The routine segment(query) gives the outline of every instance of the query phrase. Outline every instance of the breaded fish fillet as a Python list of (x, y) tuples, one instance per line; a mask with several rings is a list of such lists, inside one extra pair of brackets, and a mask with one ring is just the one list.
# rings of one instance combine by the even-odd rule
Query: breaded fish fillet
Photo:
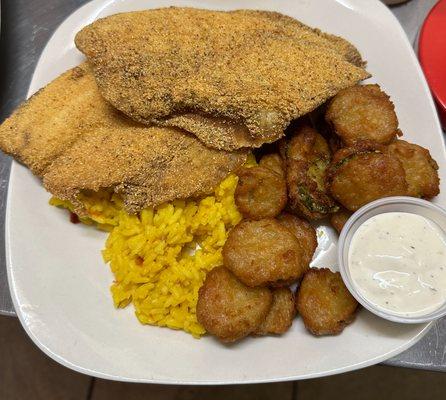
[(243, 164), (246, 158), (246, 152), (227, 152), (208, 148), (192, 135), (175, 128), (147, 127), (130, 120), (105, 102), (99, 92), (90, 69), (85, 63), (65, 73), (34, 95), (0, 126), (0, 148), (30, 168), (32, 172), (42, 178), (46, 189), (57, 197), (73, 202), (81, 214), (82, 206), (77, 199), (80, 191), (87, 190), (111, 189), (121, 194), (127, 211), (132, 212), (178, 198), (194, 197), (212, 192), (220, 181), (231, 171)]
[(345, 40), (310, 28), (290, 17), (267, 11), (242, 10), (227, 12), (173, 7), (112, 15), (94, 22), (83, 29), (76, 35), (75, 44), (87, 57), (93, 66), (100, 91), (109, 102), (134, 120), (145, 123), (180, 127), (194, 134), (209, 146), (220, 149), (231, 150), (243, 147), (257, 147), (264, 143), (279, 140), (290, 121), (311, 111), (342, 89), (353, 85), (370, 76), (362, 67), (363, 62), (357, 50)]

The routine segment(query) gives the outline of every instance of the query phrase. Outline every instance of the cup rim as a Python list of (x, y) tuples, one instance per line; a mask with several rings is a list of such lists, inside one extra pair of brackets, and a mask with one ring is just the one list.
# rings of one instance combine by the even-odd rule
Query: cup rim
[[(378, 199), (365, 205), (352, 214), (345, 224), (341, 231), (338, 242), (338, 252), (337, 257), (339, 269), (343, 280), (348, 290), (362, 306), (374, 314), (390, 321), (408, 324), (413, 324), (433, 321), (446, 315), (446, 302), (440, 307), (429, 314), (413, 317), (407, 317), (391, 313), (377, 307), (358, 291), (347, 270), (349, 266), (345, 265), (344, 255), (344, 251), (347, 245), (346, 239), (351, 229), (358, 219), (371, 210), (380, 207), (391, 204), (402, 204), (417, 205), (429, 208), (439, 214), (442, 214), (446, 219), (446, 209), (438, 205), (423, 199), (404, 196), (395, 196)], [(415, 212), (414, 214), (420, 215)]]

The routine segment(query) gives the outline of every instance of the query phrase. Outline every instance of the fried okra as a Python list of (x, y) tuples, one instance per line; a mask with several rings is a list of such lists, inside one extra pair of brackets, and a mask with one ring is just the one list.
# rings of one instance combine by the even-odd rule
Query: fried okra
[(290, 209), (295, 213), (308, 219), (312, 220), (324, 218), (328, 214), (337, 210), (337, 206), (334, 201), (327, 192), (326, 183), (326, 170), (330, 163), (331, 155), (328, 145), (324, 138), (314, 129), (305, 125), (300, 125), (290, 140), (282, 145), (282, 152), (286, 154), (286, 175)]
[(439, 194), (439, 186), (438, 165), (435, 160), (431, 157), (430, 152), (426, 149), (418, 145), (401, 140), (397, 140), (388, 146), (388, 152), (399, 159), (405, 171), (406, 177), (408, 184), (408, 196), (419, 197), (429, 199)]
[(258, 219), (274, 217), (280, 213), (286, 205), (287, 201), (287, 192), (285, 179), (283, 175), (276, 172), (272, 169), (260, 166), (248, 168), (241, 168), (238, 173), (239, 181), (235, 191), (235, 202), (238, 209), (245, 218), (254, 219)]
[(286, 332), (291, 326), (296, 313), (294, 296), (292, 291), (288, 288), (278, 288), (272, 290), (273, 299), (271, 308), (265, 319), (254, 332), (255, 335), (282, 334)]
[(250, 287), (271, 285), (278, 286), (284, 286), (298, 280), (309, 266), (305, 262), (302, 249), (297, 238), (286, 228), (274, 219), (263, 219), (258, 221), (244, 220), (233, 228), (230, 232), (223, 248), (223, 257), (224, 265), (235, 274), (239, 280)]
[(313, 257), (315, 251), (318, 245), (316, 231), (314, 227), (309, 223), (307, 221), (288, 213), (281, 213), (277, 218), (280, 223), (291, 231), (297, 238), (299, 242), (303, 252), (303, 262), (307, 265), (309, 265)]
[(351, 87), (340, 91), (331, 101), (329, 105), (325, 116), (326, 120), (333, 128), (336, 134), (341, 138), (345, 145), (350, 146), (358, 141), (367, 140), (382, 144), (387, 144), (394, 140), (400, 132), (398, 130), (398, 122), (393, 103), (390, 100), (389, 96), (380, 89), (379, 85), (374, 84), (370, 85), (360, 85)]
[(306, 328), (313, 334), (318, 336), (323, 335), (333, 335), (342, 332), (345, 326), (352, 322), (355, 316), (355, 312), (358, 306), (357, 302), (347, 289), (343, 281), (339, 272), (333, 272), (326, 268), (320, 269), (313, 268), (306, 272), (297, 292), (296, 301), (297, 311), (302, 318)]
[(198, 321), (209, 333), (214, 335), (224, 342), (232, 342), (240, 339), (250, 334), (257, 329), (267, 316), (271, 308), (273, 296), (268, 288), (250, 288), (241, 283), (230, 271), (223, 267), (216, 267), (207, 274), (204, 284), (200, 287), (196, 311)]
[(265, 155), (261, 158), (259, 162), (259, 166), (270, 169), (271, 170), (277, 173), (282, 176), (285, 176), (285, 165), (284, 161), (281, 156), (277, 153), (271, 153)]
[(332, 196), (348, 210), (355, 211), (364, 205), (377, 199), (390, 196), (407, 195), (408, 191), (408, 186), (404, 169), (402, 164), (396, 156), (389, 154), (384, 146), (372, 143), (361, 142), (351, 147), (342, 149), (335, 153), (330, 167), (328, 176), (329, 188)]
[(343, 227), (352, 214), (353, 213), (349, 211), (342, 207), (340, 210), (330, 216), (330, 222), (337, 232), (340, 233)]

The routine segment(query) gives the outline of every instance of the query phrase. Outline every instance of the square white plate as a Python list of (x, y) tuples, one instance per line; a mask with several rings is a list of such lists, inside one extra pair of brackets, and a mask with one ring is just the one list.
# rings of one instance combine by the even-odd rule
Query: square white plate
[[(49, 197), (38, 180), (23, 166), (14, 163), (11, 172), (6, 219), (6, 244), (9, 283), (16, 311), (26, 331), (38, 346), (51, 357), (68, 367), (87, 374), (110, 379), (159, 383), (204, 384), (220, 384), (274, 381), (309, 378), (348, 371), (380, 362), (410, 347), (428, 331), (428, 325), (400, 325), (384, 321), (363, 310), (359, 314), (356, 321), (339, 336), (316, 338), (306, 332), (300, 319), (296, 320), (291, 330), (281, 338), (269, 337), (245, 340), (232, 346), (224, 346), (209, 336), (198, 341), (182, 331), (139, 325), (130, 306), (123, 310), (114, 310), (109, 290), (113, 277), (100, 255), (106, 236), (92, 228), (70, 224), (66, 213), (47, 204)], [(80, 63), (83, 58), (73, 45), (75, 33), (94, 19), (118, 12), (172, 5), (220, 9), (255, 8), (279, 11), (325, 31), (341, 35), (356, 45), (368, 62), (368, 70), (374, 75), (370, 82), (378, 82), (394, 101), (402, 130), (406, 138), (430, 149), (439, 164), (442, 177), (442, 194), (434, 201), (445, 204), (446, 194), (444, 173), (446, 162), (443, 139), (435, 110), (427, 85), (412, 49), (401, 27), (388, 9), (377, 0), (254, 0), (199, 1), (135, 0), (93, 0), (68, 17), (55, 33), (47, 45), (36, 68), (29, 93), (33, 93), (64, 71)], [(336, 238), (330, 228), (321, 226), (323, 234), (314, 265), (335, 267)]]

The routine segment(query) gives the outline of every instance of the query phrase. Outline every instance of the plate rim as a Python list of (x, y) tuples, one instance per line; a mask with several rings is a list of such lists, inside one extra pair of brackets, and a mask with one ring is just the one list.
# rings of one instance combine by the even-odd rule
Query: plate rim
[[(170, 378), (131, 378), (117, 374), (110, 374), (77, 365), (54, 352), (41, 341), (38, 336), (33, 333), (26, 321), (20, 307), (14, 276), (11, 246), (11, 226), (12, 210), (10, 193), (17, 177), (16, 168), (26, 168), (13, 159), (11, 166), (5, 217), (5, 248), (7, 276), (13, 305), (19, 320), (24, 329), (35, 345), (48, 356), (65, 367), (80, 373), (99, 378), (125, 382), (185, 385), (219, 385), (265, 383), (281, 382), (315, 378), (348, 372), (373, 365), (393, 357), (411, 347), (426, 335), (432, 327), (433, 322), (426, 323), (424, 327), (413, 337), (407, 342), (384, 354), (351, 365), (305, 374), (284, 376), (271, 378), (247, 379), (243, 378), (230, 380), (181, 380)], [(109, 4), (116, 2), (124, 2), (121, 0), (92, 0), (76, 9), (61, 22), (48, 40), (37, 61), (28, 90), (27, 99), (37, 90), (35, 82), (37, 68), (45, 54), (48, 46), (61, 27), (69, 18), (73, 18), (84, 9), (91, 8), (95, 11)], [(412, 58), (416, 59), (413, 49), (400, 23), (387, 7), (378, 0), (374, 0), (374, 4), (368, 3), (374, 7), (381, 7), (394, 21), (402, 39), (405, 43), (406, 47), (410, 49)], [(441, 131), (438, 115), (435, 111), (433, 99), (429, 94), (429, 103), (435, 115), (435, 123), (439, 131)], [(420, 66), (417, 61), (416, 65), (424, 87), (430, 93), (426, 80)], [(343, 5), (344, 0), (332, 0)], [(443, 146), (445, 146), (445, 137), (441, 135)]]

